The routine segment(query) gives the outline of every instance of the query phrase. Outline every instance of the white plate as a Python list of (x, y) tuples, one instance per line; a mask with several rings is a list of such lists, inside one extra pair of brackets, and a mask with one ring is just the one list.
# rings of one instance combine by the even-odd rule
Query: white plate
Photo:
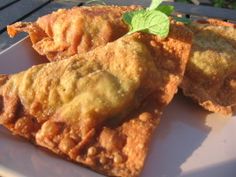
[[(147, 160), (141, 177), (236, 177), (236, 116), (226, 118), (216, 114), (210, 114), (196, 105), (189, 99), (184, 97), (179, 93), (167, 108), (162, 118), (161, 124), (155, 133)], [(5, 128), (0, 127), (0, 176), (7, 177), (64, 177), (100, 177), (102, 176), (78, 165), (59, 158), (54, 155), (34, 146), (18, 137), (12, 136)], [(34, 64), (45, 62), (41, 57), (34, 52), (28, 38), (13, 46), (4, 52), (0, 54), (0, 73), (8, 74), (18, 72), (29, 67)]]

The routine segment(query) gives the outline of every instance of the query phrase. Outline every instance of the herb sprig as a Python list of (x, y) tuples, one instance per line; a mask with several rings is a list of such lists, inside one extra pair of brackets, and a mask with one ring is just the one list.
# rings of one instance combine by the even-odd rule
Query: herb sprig
[[(160, 36), (161, 38), (165, 38), (168, 36), (169, 32), (170, 25), (170, 21), (168, 16), (170, 16), (174, 10), (174, 7), (170, 5), (159, 5), (161, 4), (163, 0), (152, 0), (152, 1), (149, 7), (144, 9), (128, 12), (123, 15), (123, 21), (130, 26), (130, 30), (128, 34), (131, 34), (140, 31), (140, 32), (144, 32)], [(182, 19), (176, 18), (177, 21), (180, 21), (184, 23), (189, 23), (189, 21), (187, 22), (188, 21)]]
[(123, 15), (123, 19), (125, 23), (126, 23), (130, 26), (130, 30), (128, 34), (131, 34), (138, 31), (144, 32), (152, 34), (158, 35), (162, 38), (166, 38), (167, 37), (169, 32), (170, 22), (168, 15), (170, 15), (173, 11), (174, 7), (173, 6), (165, 5), (160, 5), (162, 1), (163, 0), (152, 0), (152, 1), (149, 7), (145, 9), (134, 11), (128, 12)]

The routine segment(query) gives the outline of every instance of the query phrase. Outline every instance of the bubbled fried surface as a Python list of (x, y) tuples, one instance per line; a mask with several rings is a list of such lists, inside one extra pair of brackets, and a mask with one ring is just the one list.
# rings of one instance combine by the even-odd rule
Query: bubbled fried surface
[[(2, 110), (0, 117), (0, 123), (9, 129), (15, 134), (21, 135), (61, 156), (82, 164), (94, 170), (109, 176), (122, 176), (126, 177), (138, 176), (143, 168), (152, 134), (159, 122), (163, 109), (171, 100), (177, 89), (178, 84), (181, 82), (190, 50), (192, 37), (190, 31), (186, 29), (183, 25), (172, 23), (170, 34), (167, 39), (161, 40), (156, 36), (139, 33), (124, 37), (103, 47), (99, 47), (88, 53), (74, 56), (70, 59), (37, 66), (18, 74), (10, 76), (1, 76), (1, 83), (0, 90)], [(110, 107), (106, 108), (112, 115), (103, 115), (96, 118), (97, 114), (92, 114), (93, 118), (92, 124), (87, 121), (83, 122), (84, 118), (78, 119), (71, 119), (71, 116), (67, 118), (55, 113), (62, 106), (67, 105), (67, 101), (73, 100), (76, 94), (81, 91), (80, 85), (76, 84), (67, 84), (75, 79), (76, 83), (82, 78), (99, 73), (99, 69), (110, 73), (116, 78), (110, 80), (106, 86), (100, 88), (108, 88), (119, 80), (123, 82), (119, 82), (127, 93), (126, 99), (128, 104), (118, 102), (114, 108)], [(58, 92), (58, 86), (62, 86), (64, 82), (66, 86), (71, 86), (76, 93), (71, 95), (71, 92)], [(48, 96), (53, 90), (57, 90), (58, 95), (52, 94), (52, 99), (47, 100)], [(57, 100), (50, 104), (52, 109), (49, 109), (49, 101), (59, 97), (65, 101)], [(86, 103), (88, 99), (82, 99), (80, 103), (85, 103), (80, 107), (88, 108)], [(24, 83), (17, 83), (16, 76), (25, 79)], [(103, 91), (97, 96), (103, 98), (107, 89), (100, 89)], [(69, 106), (72, 110), (68, 111), (69, 115), (72, 113), (75, 102), (71, 102), (74, 103)], [(66, 79), (57, 81), (57, 78), (62, 78), (67, 72)], [(36, 82), (47, 84), (44, 86), (38, 87)], [(74, 66), (73, 63), (82, 63), (82, 67)], [(96, 83), (97, 79), (92, 79), (92, 83)], [(58, 72), (50, 72), (56, 69)], [(92, 105), (97, 102), (93, 100)], [(85, 125), (89, 125), (84, 130)], [(75, 110), (79, 110), (77, 106)]]
[[(128, 112), (131, 110), (155, 90), (157, 86), (157, 70), (154, 62), (146, 47), (141, 43), (134, 40), (130, 41), (124, 38), (113, 44), (109, 44), (101, 50), (95, 50), (94, 52), (72, 58), (67, 60), (35, 66), (27, 70), (16, 75), (12, 75), (5, 85), (2, 91), (4, 94), (9, 92), (18, 96), (24, 107), (28, 110), (30, 114), (38, 118), (38, 122), (43, 122), (47, 117), (51, 117), (57, 121), (65, 121), (69, 124), (77, 127), (84, 137), (93, 128), (107, 119), (113, 117), (122, 118), (117, 114), (126, 108)], [(9, 107), (14, 103), (10, 103), (10, 105), (5, 107)], [(128, 47), (129, 51), (125, 51)], [(125, 111), (122, 112), (125, 116)], [(112, 48), (116, 49), (114, 52)]]
[(234, 24), (232, 24), (218, 20), (212, 19), (206, 21), (202, 21), (193, 23), (190, 27), (193, 30), (194, 34), (192, 49), (191, 54), (189, 61), (187, 65), (186, 72), (183, 82), (181, 86), (185, 95), (189, 96), (198, 101), (198, 103), (208, 110), (214, 112), (218, 112), (224, 114), (233, 114), (236, 101), (236, 85), (235, 87), (236, 79), (236, 29)]
[(104, 6), (98, 5), (96, 6), (91, 6), (75, 7), (71, 9), (60, 9), (48, 15), (41, 17), (34, 23), (18, 22), (12, 25), (8, 26), (8, 32), (11, 37), (15, 36), (19, 32), (23, 31), (29, 33), (34, 48), (39, 54), (44, 55), (51, 61), (56, 60), (64, 59), (75, 54), (79, 53), (83, 53), (91, 50), (99, 46), (107, 44), (107, 43), (115, 40), (127, 33), (128, 27), (122, 20), (122, 15), (126, 12), (141, 8), (138, 6)]

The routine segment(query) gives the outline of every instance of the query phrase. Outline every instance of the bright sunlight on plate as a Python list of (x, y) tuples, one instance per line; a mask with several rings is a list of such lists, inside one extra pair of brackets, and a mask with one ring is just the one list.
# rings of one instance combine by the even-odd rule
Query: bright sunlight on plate
[[(205, 111), (190, 100), (184, 97), (179, 93), (174, 99), (164, 112), (160, 126), (157, 130), (152, 140), (150, 151), (141, 177), (235, 177), (236, 173), (236, 138), (235, 134), (236, 126), (236, 116), (232, 117), (224, 118), (216, 114), (211, 114)], [(13, 176), (19, 177), (23, 176), (30, 177), (32, 176), (37, 177), (47, 176), (54, 177), (63, 177), (67, 176), (74, 177), (98, 177), (102, 176), (78, 165), (59, 158), (54, 155), (36, 147), (21, 139), (13, 136), (4, 128), (0, 127), (0, 176), (7, 177)], [(26, 38), (4, 52), (0, 54), (0, 74), (8, 74), (18, 72), (42, 61), (40, 56), (36, 54), (32, 48), (28, 38)]]

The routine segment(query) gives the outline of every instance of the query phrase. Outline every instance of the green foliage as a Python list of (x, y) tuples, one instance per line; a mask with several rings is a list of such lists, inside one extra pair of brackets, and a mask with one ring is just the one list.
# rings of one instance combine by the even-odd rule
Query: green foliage
[(236, 9), (236, 4), (235, 0), (212, 0), (213, 6), (217, 7), (224, 8)]
[(127, 34), (131, 34), (138, 31), (144, 32), (152, 34), (158, 35), (163, 38), (167, 37), (169, 32), (170, 21), (168, 15), (169, 15), (173, 12), (174, 8), (172, 6), (164, 5), (160, 5), (162, 1), (163, 0), (152, 0), (152, 2), (149, 8), (144, 9), (135, 11), (128, 12), (123, 15), (123, 18), (124, 22), (130, 26), (130, 32)]
[(175, 0), (175, 2), (188, 3), (192, 3), (192, 1), (190, 0)]
[(224, 5), (225, 1), (223, 0), (213, 0), (213, 6), (216, 7), (221, 7), (219, 8), (224, 7)]
[(168, 36), (170, 23), (169, 20), (168, 16), (160, 11), (154, 10), (156, 11), (148, 11), (140, 13), (139, 13), (132, 18), (131, 22), (132, 30), (128, 33), (130, 34), (139, 31), (145, 32), (147, 33), (159, 35), (160, 37), (164, 38)]
[(130, 25), (132, 22), (133, 17), (136, 15), (143, 13), (145, 13), (145, 11), (143, 8), (142, 10), (132, 11), (124, 14), (123, 16), (123, 20), (126, 24)]
[(229, 7), (230, 8), (235, 9), (236, 11), (236, 2), (234, 2), (230, 4)]
[[(236, 4), (235, 0), (211, 0), (212, 6), (220, 8), (225, 8), (236, 9)], [(190, 0), (175, 0), (175, 2), (188, 3), (192, 3), (192, 1)], [(198, 1), (201, 2), (201, 0)]]
[(171, 15), (174, 10), (174, 6), (166, 5), (162, 5), (158, 6), (155, 10), (158, 10), (164, 13), (169, 16), (170, 15)]

